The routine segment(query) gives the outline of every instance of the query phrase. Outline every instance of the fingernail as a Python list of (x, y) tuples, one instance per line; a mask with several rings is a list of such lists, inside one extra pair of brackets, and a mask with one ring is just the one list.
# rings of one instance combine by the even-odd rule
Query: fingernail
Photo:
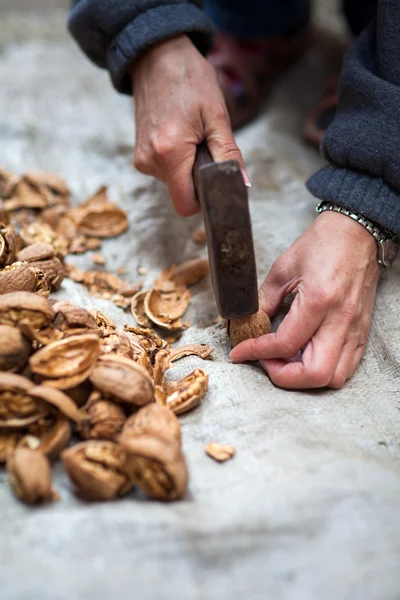
[(246, 187), (251, 188), (252, 186), (251, 182), (245, 170), (243, 169), (241, 169), (243, 180)]

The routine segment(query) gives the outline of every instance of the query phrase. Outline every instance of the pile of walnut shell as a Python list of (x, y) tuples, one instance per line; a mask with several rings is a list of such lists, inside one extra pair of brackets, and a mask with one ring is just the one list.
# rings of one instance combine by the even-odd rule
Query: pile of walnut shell
[[(157, 325), (167, 331), (177, 331), (185, 327), (180, 319), (187, 307), (190, 295), (186, 288), (208, 271), (206, 261), (198, 261), (163, 272), (152, 289), (137, 295), (138, 289), (128, 285), (118, 296), (128, 298), (138, 322), (147, 326), (117, 328), (110, 318), (96, 310), (88, 311), (65, 300), (57, 301), (48, 295), (59, 288), (66, 271), (63, 260), (67, 253), (96, 248), (98, 237), (123, 232), (127, 224), (124, 213), (106, 200), (104, 189), (75, 210), (68, 208), (68, 190), (64, 181), (52, 174), (27, 174), (19, 178), (0, 170), (0, 196), (3, 200), (0, 219), (0, 463), (6, 464), (11, 486), (16, 496), (26, 503), (32, 504), (54, 500), (58, 495), (52, 484), (51, 465), (60, 457), (78, 495), (89, 500), (107, 500), (127, 494), (135, 485), (152, 499), (173, 500), (181, 497), (187, 488), (188, 472), (181, 446), (180, 426), (177, 416), (197, 406), (207, 390), (208, 377), (202, 369), (197, 369), (179, 381), (166, 381), (165, 374), (173, 362), (192, 353), (204, 359), (210, 357), (212, 349), (201, 344), (173, 348), (149, 326)], [(107, 278), (86, 275), (86, 280), (104, 283)], [(116, 286), (120, 280), (109, 273)]]
[[(19, 498), (28, 503), (48, 501), (58, 497), (52, 487), (50, 462), (61, 456), (65, 469), (82, 497), (92, 500), (107, 500), (128, 493), (134, 485), (143, 490), (150, 498), (172, 500), (182, 497), (186, 489), (188, 478), (186, 463), (181, 448), (180, 426), (176, 416), (198, 406), (207, 389), (207, 374), (199, 368), (179, 381), (166, 383), (165, 374), (172, 362), (192, 353), (207, 359), (212, 351), (208, 346), (194, 345), (173, 349), (151, 329), (127, 327), (119, 331), (108, 317), (97, 311), (90, 312), (67, 301), (52, 301), (31, 292), (10, 292), (0, 296), (0, 462), (6, 462), (12, 488)], [(78, 436), (84, 441), (67, 448), (71, 440)]]

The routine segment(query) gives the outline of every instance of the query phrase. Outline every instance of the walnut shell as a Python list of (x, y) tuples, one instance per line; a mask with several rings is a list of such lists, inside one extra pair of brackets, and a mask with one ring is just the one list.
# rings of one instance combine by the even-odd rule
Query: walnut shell
[(47, 277), (51, 287), (55, 291), (59, 289), (66, 274), (65, 268), (59, 257), (56, 256), (53, 246), (51, 244), (41, 243), (36, 243), (28, 246), (21, 250), (18, 254), (18, 260), (27, 262), (31, 268), (37, 269), (43, 272)]
[(28, 448), (21, 447), (16, 449), (7, 461), (7, 469), (11, 486), (15, 494), (19, 499), (28, 504), (35, 504), (52, 501), (59, 498), (52, 486), (50, 464), (48, 460), (41, 452), (32, 450)]
[(18, 182), (18, 177), (12, 173), (4, 169), (0, 168), (0, 198), (5, 199), (11, 197)]
[(50, 410), (50, 405), (44, 402), (40, 398), (32, 397), (31, 392), (35, 387), (34, 383), (22, 376), (4, 372), (0, 372), (0, 429), (21, 429), (26, 427), (39, 420), (48, 414)]
[(208, 259), (204, 258), (199, 258), (197, 259), (189, 260), (176, 266), (170, 279), (178, 286), (182, 285), (191, 286), (197, 283), (209, 273), (210, 269), (210, 265)]
[(20, 291), (33, 292), (36, 290), (37, 278), (36, 272), (25, 262), (18, 261), (11, 264), (0, 270), (0, 293), (3, 294)]
[(170, 361), (174, 362), (184, 357), (192, 355), (198, 356), (199, 358), (206, 359), (210, 358), (214, 350), (209, 346), (205, 344), (188, 344), (175, 348), (171, 349), (170, 354)]
[(133, 349), (132, 345), (128, 336), (124, 331), (116, 329), (112, 329), (110, 330), (104, 330), (102, 337), (100, 341), (102, 354), (114, 354), (128, 358), (133, 359)]
[(149, 290), (143, 290), (138, 292), (132, 297), (131, 306), (131, 310), (132, 314), (139, 326), (147, 328), (151, 327), (151, 322), (146, 313), (144, 302), (145, 298), (149, 292)]
[(26, 339), (17, 328), (7, 325), (0, 325), (0, 371), (16, 371), (24, 367), (28, 360), (32, 348)]
[(150, 320), (156, 325), (162, 328), (172, 331), (178, 331), (186, 327), (182, 322), (180, 318), (186, 311), (189, 305), (190, 299), (190, 291), (184, 286), (176, 286), (173, 283), (171, 288), (163, 289), (159, 289), (153, 288), (146, 296), (144, 300), (144, 305), (145, 311)]
[(83, 203), (71, 211), (70, 214), (76, 224), (79, 233), (89, 236), (94, 236), (102, 238), (117, 236), (127, 229), (128, 225), (127, 216), (125, 212), (114, 204), (108, 201), (107, 194), (107, 189), (104, 185), (92, 196)]
[(30, 366), (33, 372), (46, 378), (46, 384), (61, 389), (66, 389), (76, 386), (85, 380), (90, 375), (101, 352), (98, 336), (94, 334), (85, 334), (68, 337), (62, 340), (53, 342), (44, 347), (31, 356), (30, 361)]
[(24, 319), (28, 320), (31, 326), (36, 329), (40, 329), (51, 321), (54, 317), (54, 312), (48, 301), (44, 298), (33, 293), (27, 292), (13, 292), (0, 295), (0, 324), (15, 325)]
[(150, 498), (161, 500), (175, 500), (182, 497), (186, 492), (188, 481), (188, 471), (184, 455), (178, 444), (174, 443), (169, 443), (158, 437), (145, 434), (122, 439), (121, 444), (128, 454), (127, 464), (130, 475), (135, 485), (144, 491)]
[(52, 306), (55, 313), (55, 319), (53, 325), (55, 328), (63, 330), (74, 328), (91, 329), (95, 330), (97, 326), (96, 320), (90, 312), (83, 308), (76, 305), (72, 304), (67, 300), (64, 300), (57, 302)]
[(201, 369), (195, 369), (192, 373), (181, 379), (174, 387), (173, 391), (167, 397), (166, 406), (176, 414), (182, 414), (187, 412), (199, 405), (202, 398), (206, 393), (208, 385), (208, 375)]
[(4, 267), (13, 263), (15, 259), (15, 255), (16, 243), (15, 239), (14, 230), (11, 225), (5, 225), (4, 223), (0, 223), (0, 268), (4, 268)]
[(108, 395), (115, 401), (141, 406), (150, 403), (153, 399), (153, 382), (147, 371), (132, 360), (126, 358), (118, 355), (108, 355), (100, 356), (89, 378), (96, 389)]
[(257, 313), (244, 317), (232, 319), (227, 322), (227, 330), (233, 348), (243, 341), (252, 338), (256, 338), (271, 332), (271, 323), (269, 318), (264, 311), (260, 310)]
[(86, 405), (80, 409), (80, 423), (77, 430), (84, 439), (101, 439), (116, 440), (122, 429), (126, 420), (125, 414), (121, 407), (113, 402), (103, 399), (98, 392), (93, 392), (90, 397)]
[(40, 401), (57, 409), (63, 414), (71, 420), (78, 423), (80, 419), (78, 408), (71, 398), (63, 392), (58, 389), (54, 389), (50, 387), (42, 385), (43, 386), (35, 386), (29, 389), (29, 394), (32, 398), (40, 400)]
[(137, 413), (132, 415), (126, 420), (119, 438), (120, 443), (134, 436), (145, 434), (152, 435), (159, 437), (171, 443), (176, 443), (181, 447), (181, 430), (179, 422), (174, 413), (169, 409), (159, 404), (152, 403), (140, 409)]
[(128, 493), (134, 485), (127, 467), (127, 457), (125, 449), (115, 442), (103, 440), (90, 440), (78, 444), (62, 452), (62, 461), (69, 476), (76, 486), (80, 495), (88, 500), (97, 501), (113, 499)]

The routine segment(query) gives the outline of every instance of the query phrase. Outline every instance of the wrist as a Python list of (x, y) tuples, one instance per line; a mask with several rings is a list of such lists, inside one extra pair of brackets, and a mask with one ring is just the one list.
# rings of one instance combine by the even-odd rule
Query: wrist
[(336, 239), (339, 244), (349, 244), (357, 250), (364, 249), (366, 253), (370, 253), (376, 259), (376, 242), (373, 236), (361, 225), (357, 222), (343, 214), (331, 211), (320, 213), (316, 220), (321, 228), (325, 229), (325, 235), (331, 239)]
[(153, 65), (158, 63), (167, 61), (167, 64), (171, 64), (172, 57), (176, 54), (181, 54), (195, 48), (189, 37), (185, 34), (180, 34), (159, 42), (152, 45), (132, 64), (127, 68), (133, 84), (137, 75), (143, 72), (143, 66), (146, 66), (149, 62)]

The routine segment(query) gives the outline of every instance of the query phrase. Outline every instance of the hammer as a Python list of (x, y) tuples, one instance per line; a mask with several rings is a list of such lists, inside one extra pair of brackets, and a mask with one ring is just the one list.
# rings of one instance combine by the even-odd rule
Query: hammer
[(229, 320), (254, 314), (259, 308), (256, 265), (247, 191), (238, 161), (232, 160), (215, 163), (205, 143), (201, 143), (197, 149), (193, 170), (194, 187), (201, 206), (205, 228), (212, 283), (219, 314), (225, 319)]

